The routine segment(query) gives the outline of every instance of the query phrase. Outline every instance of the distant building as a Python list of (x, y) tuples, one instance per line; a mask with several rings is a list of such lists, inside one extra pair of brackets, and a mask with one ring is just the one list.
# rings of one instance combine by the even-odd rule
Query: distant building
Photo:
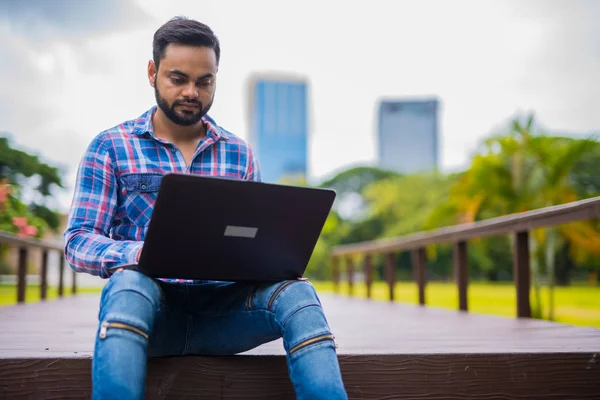
[(380, 167), (406, 174), (438, 170), (438, 112), (439, 108), (438, 101), (434, 100), (384, 100), (380, 102), (378, 109), (378, 124), (377, 128), (378, 146), (378, 159)]
[(263, 181), (277, 183), (283, 180), (305, 180), (307, 175), (308, 141), (308, 85), (305, 80), (296, 78), (272, 76), (251, 77), (249, 84), (249, 140), (258, 158), (261, 169)]

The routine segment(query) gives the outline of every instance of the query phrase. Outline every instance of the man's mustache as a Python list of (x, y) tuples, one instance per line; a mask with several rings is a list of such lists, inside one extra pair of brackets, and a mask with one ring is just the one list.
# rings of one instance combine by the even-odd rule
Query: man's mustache
[(193, 104), (198, 106), (201, 108), (202, 108), (202, 104), (201, 102), (197, 100), (188, 99), (184, 99), (182, 100), (175, 100), (173, 104), (173, 106), (179, 105), (184, 103), (189, 104)]

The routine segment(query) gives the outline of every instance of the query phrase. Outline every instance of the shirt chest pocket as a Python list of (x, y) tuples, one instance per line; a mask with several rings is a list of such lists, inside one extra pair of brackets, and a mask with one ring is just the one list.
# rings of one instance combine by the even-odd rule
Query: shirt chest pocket
[(121, 192), (123, 199), (123, 206), (128, 218), (134, 225), (141, 226), (145, 226), (149, 223), (162, 179), (163, 174), (143, 173), (131, 173), (120, 176)]

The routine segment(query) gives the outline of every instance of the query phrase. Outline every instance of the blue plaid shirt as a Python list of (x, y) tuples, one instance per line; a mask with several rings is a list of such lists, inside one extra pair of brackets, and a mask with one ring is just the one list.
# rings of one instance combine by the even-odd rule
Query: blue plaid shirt
[(157, 107), (153, 107), (136, 119), (125, 122), (101, 133), (93, 139), (83, 156), (78, 170), (74, 195), (64, 236), (66, 258), (73, 269), (78, 272), (84, 272), (106, 278), (110, 276), (112, 270), (122, 265), (135, 264), (142, 247), (154, 206), (162, 176), (168, 172), (230, 177), (236, 179), (261, 181), (259, 167), (250, 146), (241, 139), (217, 125), (212, 118), (205, 116), (203, 120), (207, 134), (199, 143), (191, 163), (186, 165), (183, 155), (175, 145), (155, 137), (151, 120)]

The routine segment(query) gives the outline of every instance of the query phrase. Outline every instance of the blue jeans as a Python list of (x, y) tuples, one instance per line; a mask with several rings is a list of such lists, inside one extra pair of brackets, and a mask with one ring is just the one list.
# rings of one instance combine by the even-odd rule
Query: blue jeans
[(288, 281), (276, 283), (246, 283), (216, 282), (193, 284), (167, 283), (152, 279), (134, 270), (125, 270), (112, 275), (102, 292), (99, 317), (100, 323), (96, 339), (92, 369), (93, 399), (143, 399), (145, 390), (147, 357), (187, 355), (231, 355), (249, 350), (262, 344), (283, 337), (289, 375), (298, 399), (347, 399), (341, 375), (333, 338), (314, 287), (307, 281)]

